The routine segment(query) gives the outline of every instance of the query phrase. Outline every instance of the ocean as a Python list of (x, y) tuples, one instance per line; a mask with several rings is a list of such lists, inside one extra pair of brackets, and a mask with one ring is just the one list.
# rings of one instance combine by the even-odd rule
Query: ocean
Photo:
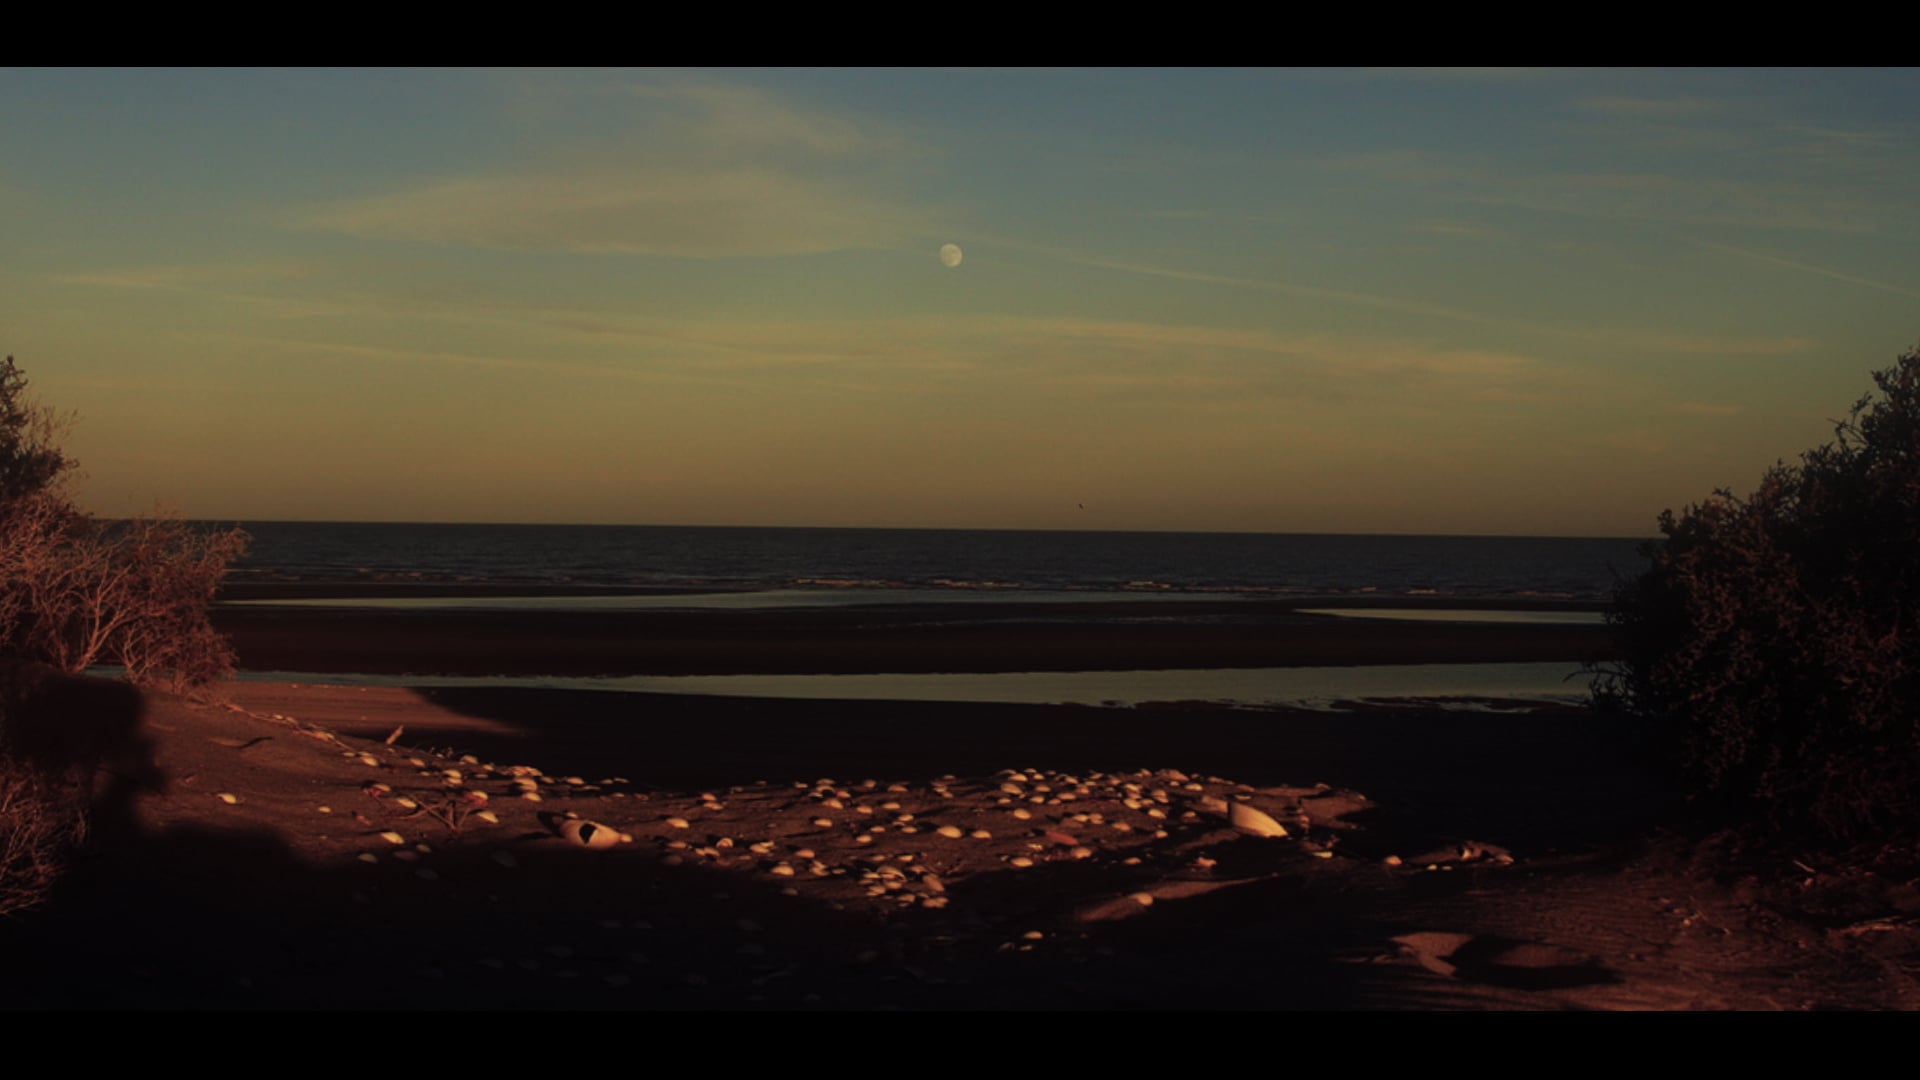
[(1606, 602), (1618, 579), (1645, 568), (1637, 539), (1597, 538), (638, 526), (576, 526), (305, 522), (242, 522), (253, 538), (249, 552), (228, 574), (231, 582), (345, 585), (444, 584), (566, 588), (574, 594), (598, 586), (667, 592), (992, 594), (1001, 600), (1036, 593), (1411, 597)]
[[(227, 578), (231, 584), (269, 588), (276, 598), (228, 602), (401, 608), (538, 608), (579, 610), (678, 607), (733, 609), (880, 603), (955, 605), (976, 601), (1149, 599), (1297, 599), (1343, 617), (1595, 623), (1619, 580), (1645, 568), (1641, 539), (1137, 532), (271, 522), (242, 522), (253, 544)], [(380, 685), (511, 685), (754, 696), (1053, 702), (1125, 706), (1165, 700), (1205, 700), (1240, 706), (1301, 705), (1323, 708), (1340, 699), (1511, 699), (1571, 703), (1585, 700), (1586, 681), (1575, 664), (1522, 663), (1212, 670), (950, 675), (641, 676), (594, 678), (377, 676), (243, 671), (242, 678)]]

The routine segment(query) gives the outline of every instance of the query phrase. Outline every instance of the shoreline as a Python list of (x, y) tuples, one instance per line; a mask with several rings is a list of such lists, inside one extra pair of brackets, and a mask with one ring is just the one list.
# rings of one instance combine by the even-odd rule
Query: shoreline
[[(381, 675), (558, 676), (1044, 672), (1601, 661), (1613, 655), (1613, 631), (1604, 625), (1465, 623), (1349, 618), (1300, 611), (1314, 602), (1149, 599), (1137, 601), (1072, 603), (1018, 602), (771, 608), (735, 610), (517, 611), (341, 608), (216, 605), (215, 627), (231, 637), (241, 669)], [(1411, 607), (1404, 597), (1381, 597), (1373, 607)], [(1449, 599), (1428, 607), (1465, 608), (1465, 602)]]

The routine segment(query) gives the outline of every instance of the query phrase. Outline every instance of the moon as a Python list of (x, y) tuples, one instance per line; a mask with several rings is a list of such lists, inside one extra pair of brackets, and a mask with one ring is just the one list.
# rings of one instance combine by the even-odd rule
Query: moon
[(939, 250), (939, 259), (946, 266), (950, 268), (958, 267), (963, 260), (964, 256), (963, 252), (959, 245), (952, 243), (945, 243)]

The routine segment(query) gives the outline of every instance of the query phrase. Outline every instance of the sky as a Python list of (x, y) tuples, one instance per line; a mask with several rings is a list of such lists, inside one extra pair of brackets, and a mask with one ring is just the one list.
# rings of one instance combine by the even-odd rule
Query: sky
[(1719, 487), (1749, 491), (1767, 467), (1832, 437), (1832, 424), (1920, 334), (1920, 70), (52, 70), (0, 69), (0, 334), (44, 404), (73, 413), (82, 505), (110, 517), (164, 507), (192, 518), (1636, 536)]

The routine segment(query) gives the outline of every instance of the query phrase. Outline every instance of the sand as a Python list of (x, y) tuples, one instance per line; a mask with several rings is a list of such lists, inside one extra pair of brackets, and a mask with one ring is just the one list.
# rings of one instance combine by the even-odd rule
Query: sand
[[(215, 609), (215, 624), (233, 639), (243, 667), (260, 671), (480, 675), (565, 675), (1047, 671), (1603, 660), (1612, 644), (1604, 626), (1483, 624), (1461, 625), (1352, 619), (1301, 613), (1301, 607), (1328, 606), (1328, 597), (1288, 601), (1152, 600), (1093, 603), (972, 602), (967, 604), (797, 608), (748, 611), (512, 611), (390, 610), (232, 606)], [(1347, 597), (1345, 606), (1389, 603)], [(1568, 606), (1540, 600), (1546, 610)]]
[[(1293, 1009), (1765, 1009), (1914, 1007), (1911, 926), (1894, 919), (1821, 927), (1779, 916), (1751, 882), (1715, 880), (1693, 841), (1657, 828), (1670, 798), (1587, 714), (1482, 715), (1377, 709), (1350, 714), (727, 700), (570, 691), (444, 690), (229, 684), (224, 701), (202, 703), (93, 683), (65, 683), (46, 704), (60, 731), (93, 731), (42, 751), (107, 762), (122, 781), (102, 787), (94, 841), (47, 907), (0, 925), (0, 1001), (10, 1008)], [(1278, 822), (1286, 836), (1257, 836), (1231, 823), (1236, 802)]]

